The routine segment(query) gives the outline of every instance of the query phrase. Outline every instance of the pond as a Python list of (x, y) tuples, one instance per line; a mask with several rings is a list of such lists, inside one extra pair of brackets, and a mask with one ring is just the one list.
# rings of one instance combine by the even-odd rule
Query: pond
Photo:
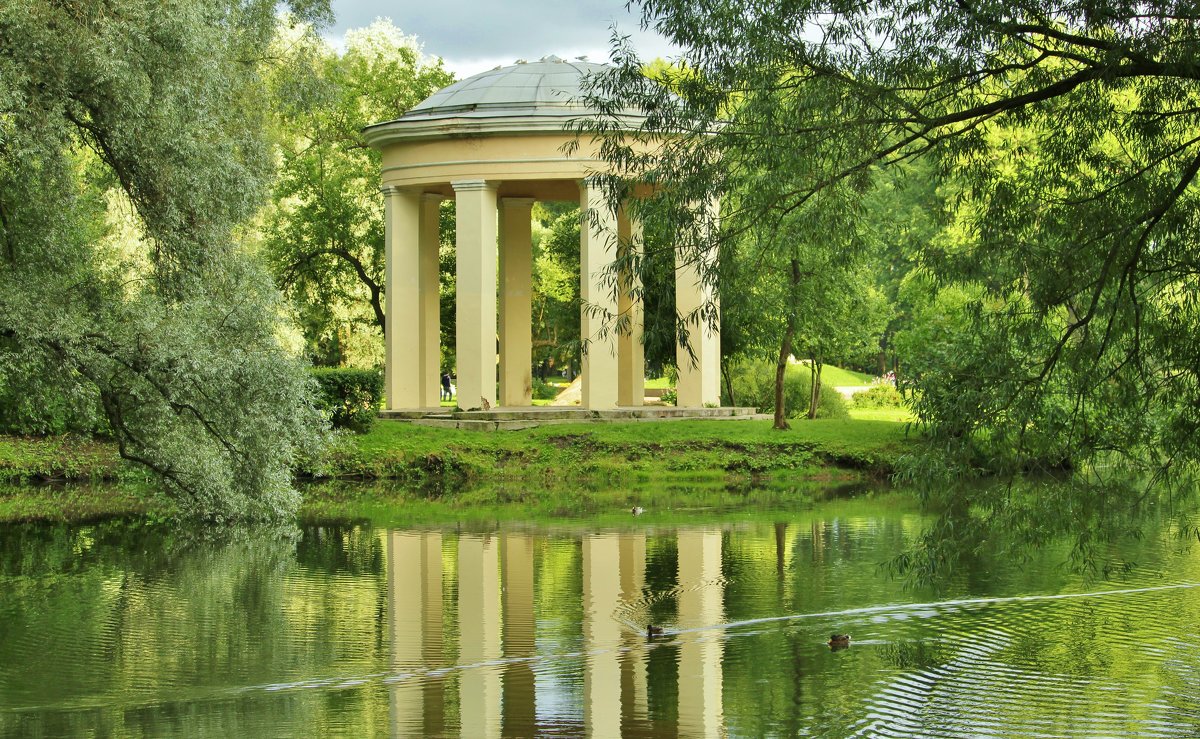
[[(233, 736), (879, 736), (902, 737), (1025, 736), (1199, 736), (1200, 717), (1200, 549), (1187, 546), (1172, 522), (1151, 520), (1105, 556), (1118, 565), (1107, 579), (1074, 574), (1068, 542), (1040, 548), (1023, 559), (983, 546), (946, 581), (913, 586), (885, 565), (914, 544), (927, 520), (907, 494), (875, 491), (852, 499), (833, 497), (788, 510), (730, 506), (672, 516), (620, 514), (603, 518), (427, 522), (404, 526), (325, 522), (282, 531), (203, 532), (140, 522), (0, 526), (0, 735)], [(828, 646), (832, 632), (852, 636), (846, 649)], [(648, 638), (651, 623), (665, 632)]]

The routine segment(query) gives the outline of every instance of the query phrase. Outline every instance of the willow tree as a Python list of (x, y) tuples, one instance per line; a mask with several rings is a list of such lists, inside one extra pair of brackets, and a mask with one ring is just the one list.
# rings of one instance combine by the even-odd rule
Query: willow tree
[[(801, 208), (818, 193), (875, 169), (926, 156), (956, 192), (956, 223), (937, 241), (924, 245), (918, 261), (937, 283), (979, 287), (978, 296), (967, 309), (973, 326), (942, 391), (925, 393), (920, 415), (947, 446), (1001, 441), (1021, 458), (1073, 463), (1101, 454), (1161, 470), (1200, 458), (1200, 221), (1196, 220), (1200, 160), (1200, 12), (1194, 5), (1156, 0), (1133, 4), (1110, 1), (889, 0), (765, 3), (748, 0), (634, 0), (645, 26), (661, 31), (682, 50), (679, 73), (666, 88), (644, 79), (637, 56), (618, 42), (618, 70), (596, 81), (593, 100), (613, 116), (631, 105), (649, 114), (636, 148), (611, 125), (602, 125), (607, 155), (627, 175), (645, 169), (689, 200), (725, 190), (739, 168), (721, 152), (750, 152), (753, 166), (771, 165), (787, 182), (778, 192), (780, 208)], [(830, 167), (789, 169), (789, 162), (829, 161)], [(646, 140), (661, 143), (653, 163), (643, 153)]]
[[(272, 518), (292, 513), (298, 501), (290, 476), (297, 455), (319, 429), (303, 367), (282, 350), (276, 337), (280, 302), (270, 280), (238, 243), (238, 228), (256, 212), (271, 181), (272, 161), (264, 137), (260, 68), (276, 26), (275, 0), (112, 0), (101, 4), (31, 0), (0, 5), (0, 327), (0, 383), (36, 394), (51, 385), (60, 393), (96, 401), (122, 456), (156, 472), (186, 514), (219, 520)], [(319, 2), (294, 2), (291, 8), (301, 17), (318, 20), (329, 13)]]

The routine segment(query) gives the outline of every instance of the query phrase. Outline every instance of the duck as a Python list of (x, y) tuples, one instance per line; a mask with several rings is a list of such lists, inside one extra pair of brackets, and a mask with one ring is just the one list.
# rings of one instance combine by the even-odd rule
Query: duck
[(663, 635), (664, 631), (663, 627), (654, 625), (647, 625), (647, 638), (651, 638)]
[(631, 510), (632, 515), (637, 516), (643, 514), (645, 511), (643, 507), (639, 506), (634, 506)]
[(831, 648), (837, 649), (849, 647), (850, 642), (850, 635), (833, 633), (830, 637), (828, 644)]

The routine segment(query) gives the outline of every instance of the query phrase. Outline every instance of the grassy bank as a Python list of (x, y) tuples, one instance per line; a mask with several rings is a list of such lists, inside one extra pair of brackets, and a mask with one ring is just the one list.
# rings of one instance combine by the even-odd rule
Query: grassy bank
[[(366, 435), (341, 437), (323, 460), (303, 465), (301, 478), (391, 481), (364, 494), (362, 486), (306, 485), (305, 516), (386, 518), (390, 509), (406, 507), (406, 515), (445, 515), (446, 511), (469, 510), (485, 516), (508, 505), (530, 503), (538, 516), (557, 516), (567, 509), (582, 514), (598, 506), (619, 511), (638, 491), (649, 490), (656, 499), (705, 486), (706, 506), (744, 499), (748, 495), (796, 496), (800, 483), (852, 483), (886, 479), (896, 458), (913, 443), (899, 414), (875, 409), (848, 420), (794, 420), (790, 431), (774, 431), (768, 421), (685, 421), (553, 426), (510, 432), (479, 432), (429, 428), (382, 420)], [(139, 469), (122, 463), (113, 444), (72, 438), (35, 439), (0, 437), (0, 521), (39, 520), (83, 520), (113, 515), (169, 515), (169, 505)]]
[(31, 438), (0, 436), (0, 482), (111, 481), (142, 476), (139, 472), (121, 461), (115, 444), (72, 436)]
[(875, 412), (873, 418), (794, 420), (790, 431), (774, 431), (768, 421), (715, 421), (707, 420), (637, 423), (559, 425), (519, 431), (490, 433), (421, 427), (395, 422), (379, 422), (367, 435), (343, 439), (323, 462), (306, 471), (312, 476), (422, 481), (428, 478), (517, 480), (616, 479), (706, 475), (767, 475), (780, 472), (827, 476), (887, 477), (897, 456), (911, 443), (904, 423)]

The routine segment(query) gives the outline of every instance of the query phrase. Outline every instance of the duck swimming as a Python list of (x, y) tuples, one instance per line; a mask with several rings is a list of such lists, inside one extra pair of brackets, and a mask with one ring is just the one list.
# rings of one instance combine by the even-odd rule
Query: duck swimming
[(635, 506), (631, 509), (631, 513), (636, 516), (644, 513), (644, 509), (640, 506)]
[(841, 634), (833, 633), (830, 637), (828, 644), (832, 649), (840, 649), (848, 647), (850, 644), (850, 636), (847, 634)]
[(663, 627), (659, 626), (651, 625), (647, 625), (647, 638), (652, 638), (656, 636), (660, 636), (664, 634)]

